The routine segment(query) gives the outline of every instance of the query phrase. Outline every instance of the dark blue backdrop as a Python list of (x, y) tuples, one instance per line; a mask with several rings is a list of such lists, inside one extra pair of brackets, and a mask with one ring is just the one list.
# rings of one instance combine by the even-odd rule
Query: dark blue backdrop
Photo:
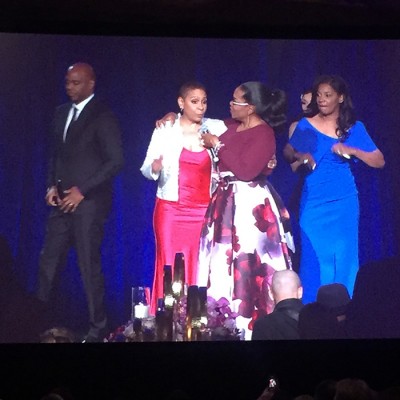
[[(43, 241), (47, 209), (44, 200), (46, 186), (45, 179), (50, 140), (48, 128), (55, 106), (66, 101), (63, 84), (66, 67), (77, 61), (86, 61), (93, 65), (97, 73), (97, 95), (107, 100), (121, 121), (126, 159), (126, 166), (116, 181), (114, 208), (106, 228), (106, 237), (102, 251), (107, 293), (106, 299), (112, 325), (116, 326), (129, 318), (131, 287), (138, 284), (151, 286), (154, 257), (152, 214), (156, 184), (145, 179), (139, 171), (156, 119), (176, 108), (176, 91), (183, 81), (194, 78), (207, 85), (209, 101), (208, 116), (223, 118), (229, 115), (228, 103), (236, 86), (244, 81), (259, 80), (286, 90), (289, 96), (289, 120), (300, 111), (299, 94), (320, 72), (341, 74), (349, 83), (359, 119), (365, 123), (371, 135), (386, 157), (386, 168), (374, 171), (359, 163), (355, 171), (360, 193), (361, 210), (360, 247), (361, 263), (398, 254), (398, 231), (399, 213), (396, 207), (399, 190), (396, 184), (399, 147), (397, 138), (399, 123), (398, 104), (400, 85), (397, 77), (400, 41), (394, 40), (295, 40), (129, 37), (23, 34), (2, 33), (0, 37), (0, 153), (1, 221), (0, 232), (9, 242), (16, 261), (15, 272), (21, 284), (29, 291), (33, 291), (36, 284), (39, 254)], [(74, 254), (72, 253), (62, 274), (58, 289), (58, 302), (65, 312), (67, 325), (75, 329), (86, 321), (86, 305)], [(287, 203), (297, 179), (282, 158), (281, 151), (286, 139), (285, 133), (278, 140), (278, 166), (270, 180)]]

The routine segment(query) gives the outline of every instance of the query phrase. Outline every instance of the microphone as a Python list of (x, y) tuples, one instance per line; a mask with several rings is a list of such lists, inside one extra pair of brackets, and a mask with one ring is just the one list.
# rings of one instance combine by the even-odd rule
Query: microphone
[[(216, 153), (214, 148), (213, 147), (209, 148), (210, 152), (211, 152), (212, 158), (214, 162), (218, 162), (219, 160), (219, 158)], [(206, 125), (204, 124), (203, 123), (200, 129), (201, 135), (204, 135), (206, 133), (210, 133)]]

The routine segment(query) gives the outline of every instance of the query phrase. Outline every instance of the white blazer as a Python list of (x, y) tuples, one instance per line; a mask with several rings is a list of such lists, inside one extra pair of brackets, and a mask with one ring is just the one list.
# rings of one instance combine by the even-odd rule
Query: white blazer
[[(145, 177), (151, 180), (158, 181), (158, 186), (156, 195), (158, 198), (170, 201), (178, 201), (179, 158), (183, 147), (183, 137), (182, 130), (178, 118), (173, 125), (169, 122), (162, 127), (154, 130), (152, 136), (143, 165), (141, 166), (140, 170)], [(202, 127), (206, 127), (210, 133), (219, 136), (227, 130), (227, 128), (223, 121), (215, 119), (202, 118)], [(159, 173), (153, 173), (151, 166), (154, 160), (159, 158), (162, 154), (163, 158), (163, 167)], [(214, 163), (212, 163), (210, 194), (211, 195), (215, 187), (212, 178), (216, 172)], [(212, 161), (212, 156), (208, 150), (208, 152)]]

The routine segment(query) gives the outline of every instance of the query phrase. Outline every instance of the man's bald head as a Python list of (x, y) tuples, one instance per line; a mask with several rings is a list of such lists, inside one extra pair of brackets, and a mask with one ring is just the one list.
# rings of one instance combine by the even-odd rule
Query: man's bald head
[(272, 281), (271, 290), (271, 294), (275, 302), (278, 303), (279, 301), (291, 298), (301, 299), (303, 291), (300, 279), (297, 273), (292, 270), (283, 270), (281, 271), (276, 271), (273, 276)]
[(95, 81), (96, 79), (95, 73), (93, 68), (90, 64), (82, 62), (78, 62), (73, 64), (68, 68), (68, 71), (72, 71), (72, 70), (81, 72), (82, 73), (86, 75), (89, 80)]
[(95, 74), (93, 68), (89, 64), (85, 63), (75, 63), (69, 67), (66, 76), (65, 81), (66, 93), (73, 103), (78, 104), (86, 99), (94, 93), (95, 81)]

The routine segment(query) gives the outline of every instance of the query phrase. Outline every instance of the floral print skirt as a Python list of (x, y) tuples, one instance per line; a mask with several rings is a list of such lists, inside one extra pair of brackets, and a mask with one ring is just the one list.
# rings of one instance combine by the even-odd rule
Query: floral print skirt
[(208, 295), (216, 299), (225, 298), (230, 301), (234, 310), (246, 321), (246, 329), (251, 330), (254, 322), (259, 316), (272, 312), (274, 305), (267, 293), (274, 271), (292, 268), (291, 255), (294, 249), (291, 233), (289, 214), (280, 197), (269, 182), (265, 181), (250, 182), (234, 181), (229, 183), (221, 182), (213, 196), (206, 213), (200, 240), (199, 266), (198, 279), (199, 286), (208, 286)]

